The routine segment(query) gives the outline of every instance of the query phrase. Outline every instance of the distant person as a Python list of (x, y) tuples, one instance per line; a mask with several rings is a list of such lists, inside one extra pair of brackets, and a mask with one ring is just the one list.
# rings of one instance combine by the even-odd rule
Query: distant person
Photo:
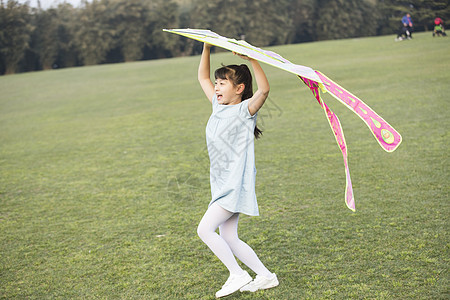
[(446, 36), (444, 25), (444, 23), (442, 19), (438, 17), (434, 20), (435, 27), (434, 25), (433, 36), (433, 37), (443, 35), (441, 36)]
[(412, 38), (413, 27), (412, 18), (411, 20), (411, 16), (408, 12), (402, 19), (402, 23), (404, 28), (406, 28), (408, 36), (411, 38)]
[(404, 39), (411, 39), (412, 37), (413, 27), (413, 23), (411, 17), (411, 16), (408, 12), (402, 19), (402, 27), (400, 30), (396, 39), (396, 41), (400, 41)]

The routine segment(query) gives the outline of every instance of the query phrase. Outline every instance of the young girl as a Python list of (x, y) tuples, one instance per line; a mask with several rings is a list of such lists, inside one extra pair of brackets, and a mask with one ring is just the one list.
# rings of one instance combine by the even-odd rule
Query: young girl
[[(254, 292), (258, 290), (272, 288), (279, 284), (276, 274), (270, 272), (259, 259), (251, 247), (239, 239), (237, 231), (239, 217), (240, 213), (255, 216), (259, 215), (255, 192), (255, 179), (256, 173), (254, 153), (254, 136), (258, 137), (261, 133), (256, 126), (256, 119), (257, 113), (264, 103), (269, 93), (269, 84), (262, 69), (257, 61), (240, 55), (244, 59), (249, 60), (253, 68), (258, 89), (253, 95), (252, 88), (252, 76), (247, 65), (232, 65), (219, 68), (215, 73), (215, 85), (210, 80), (210, 45), (205, 43), (198, 71), (198, 79), (202, 88), (208, 99), (212, 103), (213, 111), (206, 128), (207, 147), (210, 159), (210, 179), (212, 199), (207, 210), (198, 227), (198, 235), (227, 268), (230, 273), (228, 280), (216, 294), (217, 298), (229, 295), (238, 290)], [(257, 274), (255, 280), (237, 264), (236, 257)], [(220, 235), (215, 232), (218, 227)]]

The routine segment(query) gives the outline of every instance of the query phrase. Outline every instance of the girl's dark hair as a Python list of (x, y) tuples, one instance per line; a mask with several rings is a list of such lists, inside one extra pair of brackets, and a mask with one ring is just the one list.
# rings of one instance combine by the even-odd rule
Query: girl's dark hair
[[(246, 64), (239, 65), (233, 65), (223, 66), (215, 71), (215, 79), (226, 79), (231, 81), (235, 86), (240, 84), (244, 84), (244, 90), (242, 94), (242, 100), (246, 100), (252, 97), (253, 95), (252, 80), (252, 76), (250, 70)], [(257, 140), (262, 135), (262, 131), (255, 125), (254, 135)]]

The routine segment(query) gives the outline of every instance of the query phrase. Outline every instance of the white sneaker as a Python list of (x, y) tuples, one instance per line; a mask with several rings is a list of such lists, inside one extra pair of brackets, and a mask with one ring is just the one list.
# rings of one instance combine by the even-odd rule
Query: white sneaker
[(249, 291), (250, 292), (255, 292), (259, 290), (267, 289), (275, 287), (279, 285), (279, 282), (275, 273), (274, 272), (270, 278), (264, 277), (266, 276), (257, 275), (255, 279), (251, 282), (245, 286), (240, 289), (241, 292)]
[(216, 293), (216, 298), (218, 298), (226, 296), (231, 294), (235, 292), (252, 281), (252, 277), (247, 273), (249, 272), (243, 271), (245, 272), (241, 275), (230, 275), (230, 276), (226, 282), (222, 287), (222, 289), (217, 292)]

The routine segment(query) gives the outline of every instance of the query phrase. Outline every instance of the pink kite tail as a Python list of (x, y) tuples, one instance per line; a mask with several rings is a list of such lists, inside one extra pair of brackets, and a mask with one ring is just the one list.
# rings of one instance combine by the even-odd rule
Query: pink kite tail
[(400, 145), (402, 138), (400, 134), (388, 123), (360, 99), (334, 82), (319, 71), (315, 71), (323, 83), (323, 85), (328, 92), (339, 101), (348, 107), (352, 111), (358, 115), (370, 129), (375, 138), (383, 149), (388, 152), (393, 152)]
[(326, 115), (330, 126), (335, 136), (338, 145), (340, 149), (343, 156), (346, 175), (346, 181), (345, 200), (347, 207), (353, 211), (355, 211), (355, 202), (353, 192), (352, 185), (348, 163), (347, 148), (343, 131), (339, 120), (335, 113), (330, 110), (329, 108), (321, 98), (319, 92), (319, 86), (318, 82), (299, 76), (298, 76), (310, 89), (313, 94), (323, 109)]

